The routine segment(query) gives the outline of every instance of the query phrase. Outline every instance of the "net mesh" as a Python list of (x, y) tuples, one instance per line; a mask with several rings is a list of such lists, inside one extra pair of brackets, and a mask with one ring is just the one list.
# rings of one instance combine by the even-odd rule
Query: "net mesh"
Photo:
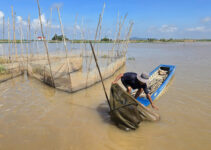
[(23, 74), (23, 70), (24, 64), (19, 62), (18, 59), (3, 57), (5, 56), (1, 56), (0, 59), (0, 83), (8, 80)]
[(114, 84), (111, 86), (110, 93), (110, 100), (111, 107), (110, 105), (111, 113), (110, 111), (111, 118), (117, 125), (117, 126), (126, 130), (131, 129), (137, 129), (140, 123), (145, 120), (151, 121), (155, 121), (159, 120), (159, 116), (158, 114), (153, 112), (135, 100), (135, 98), (122, 89), (118, 84)]

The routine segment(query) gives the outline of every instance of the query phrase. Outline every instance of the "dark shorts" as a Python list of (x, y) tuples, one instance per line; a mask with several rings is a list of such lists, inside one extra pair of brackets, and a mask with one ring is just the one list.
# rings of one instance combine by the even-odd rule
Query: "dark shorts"
[(121, 81), (123, 85), (124, 85), (127, 90), (130, 85), (128, 85), (124, 79), (125, 78), (121, 78)]

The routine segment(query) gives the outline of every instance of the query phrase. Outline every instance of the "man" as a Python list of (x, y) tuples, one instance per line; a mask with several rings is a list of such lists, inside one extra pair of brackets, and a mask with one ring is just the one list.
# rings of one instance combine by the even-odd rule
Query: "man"
[(127, 72), (123, 74), (119, 74), (116, 78), (112, 83), (114, 84), (118, 82), (117, 81), (121, 78), (122, 83), (126, 88), (128, 93), (130, 94), (133, 88), (134, 89), (138, 89), (138, 90), (135, 95), (135, 99), (137, 99), (139, 96), (143, 91), (143, 89), (145, 93), (147, 98), (148, 98), (150, 102), (153, 109), (157, 109), (158, 111), (158, 107), (153, 104), (152, 100), (147, 87), (147, 83), (149, 78), (149, 75), (147, 73), (143, 72), (140, 76), (135, 73), (131, 72)]

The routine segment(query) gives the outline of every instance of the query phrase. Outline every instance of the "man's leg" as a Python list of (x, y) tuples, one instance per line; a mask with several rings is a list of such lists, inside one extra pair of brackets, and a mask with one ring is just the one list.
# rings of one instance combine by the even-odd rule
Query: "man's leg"
[(131, 94), (132, 88), (129, 86), (127, 86), (127, 91), (130, 95)]

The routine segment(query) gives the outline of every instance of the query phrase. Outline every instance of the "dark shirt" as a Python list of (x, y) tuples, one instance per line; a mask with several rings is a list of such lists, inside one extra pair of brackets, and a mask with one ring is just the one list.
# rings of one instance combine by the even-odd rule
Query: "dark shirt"
[(147, 84), (140, 84), (139, 80), (137, 78), (137, 74), (132, 72), (126, 72), (128, 73), (124, 73), (124, 74), (121, 78), (121, 80), (124, 86), (127, 88), (127, 86), (131, 86), (133, 90), (134, 89), (139, 89), (143, 88), (144, 91), (147, 95), (149, 92), (147, 86)]

